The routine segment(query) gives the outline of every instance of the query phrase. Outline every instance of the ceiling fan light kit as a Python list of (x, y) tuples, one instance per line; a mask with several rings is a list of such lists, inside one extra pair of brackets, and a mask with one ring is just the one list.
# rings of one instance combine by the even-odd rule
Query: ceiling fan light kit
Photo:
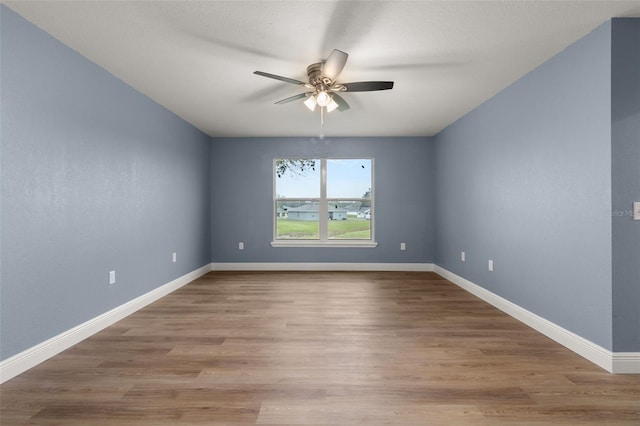
[(313, 95), (310, 95), (307, 100), (304, 101), (305, 106), (306, 106), (312, 111), (314, 111), (317, 104), (316, 99), (317, 98)]
[(326, 107), (332, 100), (330, 96), (326, 91), (321, 89), (317, 92), (316, 97), (316, 103), (322, 107)]
[(316, 105), (320, 106), (321, 116), (321, 123), (323, 123), (322, 114), (324, 110), (331, 112), (335, 110), (345, 111), (351, 107), (337, 92), (358, 92), (388, 90), (393, 88), (393, 81), (379, 81), (344, 83), (338, 83), (337, 79), (346, 64), (348, 54), (339, 50), (334, 49), (326, 60), (309, 65), (307, 69), (308, 83), (286, 77), (255, 70), (254, 74), (286, 82), (292, 84), (304, 86), (311, 91), (289, 97), (276, 102), (277, 105), (305, 98), (304, 105), (314, 112)]
[(327, 112), (331, 112), (336, 109), (337, 109), (339, 105), (335, 101), (331, 96), (329, 103), (325, 106)]

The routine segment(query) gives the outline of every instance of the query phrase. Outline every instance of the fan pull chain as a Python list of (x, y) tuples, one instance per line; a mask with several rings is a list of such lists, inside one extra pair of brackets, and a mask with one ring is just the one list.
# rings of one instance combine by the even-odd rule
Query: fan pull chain
[(324, 114), (323, 116), (324, 107), (322, 107), (320, 108), (321, 122), (321, 128), (325, 127), (324, 126)]

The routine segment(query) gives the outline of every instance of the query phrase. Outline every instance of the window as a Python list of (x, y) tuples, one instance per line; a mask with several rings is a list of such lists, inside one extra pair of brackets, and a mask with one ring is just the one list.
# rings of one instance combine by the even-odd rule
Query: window
[(375, 247), (374, 237), (373, 192), (373, 159), (330, 159), (284, 158), (274, 160), (274, 235), (273, 246), (342, 246)]

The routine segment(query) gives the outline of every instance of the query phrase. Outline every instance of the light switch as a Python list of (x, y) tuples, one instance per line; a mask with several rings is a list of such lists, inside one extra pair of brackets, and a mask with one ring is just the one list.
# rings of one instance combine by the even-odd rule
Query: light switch
[(640, 201), (636, 201), (638, 202), (633, 202), (633, 220), (637, 220), (636, 221), (640, 220)]

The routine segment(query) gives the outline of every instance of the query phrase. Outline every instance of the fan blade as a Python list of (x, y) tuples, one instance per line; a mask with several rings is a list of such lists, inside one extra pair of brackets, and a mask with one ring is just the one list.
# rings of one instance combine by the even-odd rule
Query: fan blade
[(329, 56), (325, 62), (322, 72), (322, 76), (330, 79), (333, 81), (335, 81), (340, 73), (341, 73), (346, 63), (348, 56), (348, 54), (339, 50), (334, 49)]
[(368, 82), (361, 82), (345, 83), (341, 83), (345, 88), (347, 92), (362, 92), (369, 91), (388, 90), (393, 88), (394, 82), (392, 81), (372, 81)]
[(254, 74), (282, 81), (293, 84), (300, 85), (305, 85), (305, 83), (298, 80), (293, 79), (285, 77), (259, 71), (254, 71)]
[(276, 104), (282, 104), (290, 102), (307, 97), (308, 95), (312, 93), (313, 92), (305, 92), (307, 93), (303, 93), (286, 98), (281, 100), (277, 102), (274, 103)]
[(323, 32), (322, 42), (318, 48), (319, 52), (330, 52), (332, 48), (339, 47), (350, 48), (350, 46), (357, 46), (366, 41), (371, 33), (378, 28), (378, 22), (383, 18), (387, 11), (387, 7), (386, 2), (372, 1), (333, 1), (328, 3), (333, 4), (331, 13), (326, 21), (323, 18), (322, 22), (327, 22)]
[(338, 105), (337, 110), (340, 111), (345, 111), (349, 109), (350, 107), (348, 103), (340, 96), (336, 93), (335, 92), (331, 94), (334, 100)]

